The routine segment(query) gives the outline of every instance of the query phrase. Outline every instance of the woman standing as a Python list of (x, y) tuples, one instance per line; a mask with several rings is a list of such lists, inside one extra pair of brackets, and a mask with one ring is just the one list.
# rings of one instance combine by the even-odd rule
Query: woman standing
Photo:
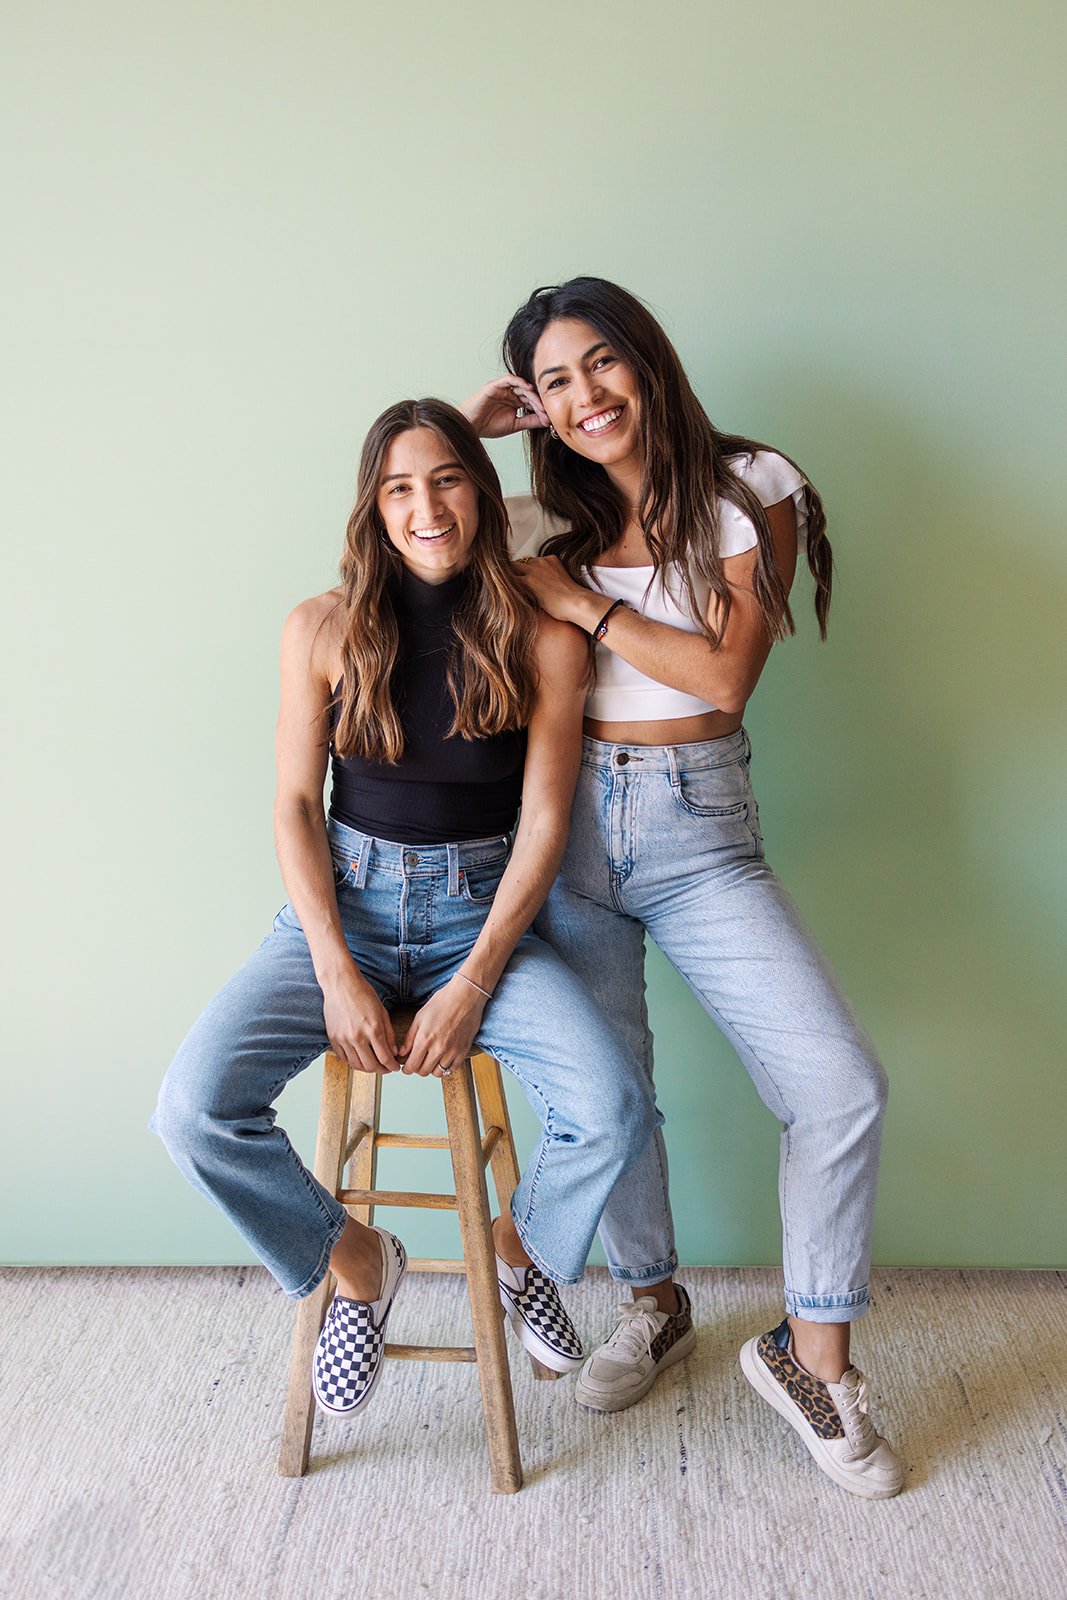
[[(535, 292), (510, 322), (503, 346), (509, 376), (485, 387), (462, 408), (483, 434), (527, 430), (536, 500), (548, 518), (548, 536), (523, 570), (544, 611), (583, 629), (596, 643), (596, 686), (586, 702), (584, 751), (564, 864), (536, 926), (617, 1021), (652, 1075), (651, 1046), (644, 1003), (643, 940), (646, 929), (738, 1052), (763, 1100), (783, 1124), (780, 1175), (787, 1318), (743, 1347), (740, 1361), (747, 1380), (795, 1427), (821, 1468), (852, 1493), (886, 1498), (902, 1487), (902, 1466), (870, 1423), (865, 1380), (849, 1361), (849, 1325), (868, 1309), (871, 1236), (886, 1081), (876, 1054), (797, 909), (764, 860), (742, 717), (773, 643), (793, 628), (788, 599), (801, 543), (816, 584), (816, 614), (823, 632), (830, 600), (831, 556), (819, 497), (791, 461), (749, 439), (722, 434), (709, 423), (663, 330), (636, 297), (603, 279), (581, 278)], [(676, 1261), (663, 1139), (658, 1132), (644, 1155), (613, 1190), (600, 1228), (612, 1275), (633, 1290), (617, 1328), (584, 1366), (576, 1396), (588, 1407), (613, 1412), (641, 1399), (664, 1368), (687, 1355), (694, 1342), (688, 1295), (673, 1278)]]
[[(347, 1415), (367, 1402), (379, 1377), (387, 1317), (406, 1266), (402, 1243), (382, 1228), (362, 1226), (306, 1169), (275, 1119), (273, 1102), (286, 1083), (330, 1047), (356, 1071), (444, 1076), (467, 1057), (475, 1040), (517, 1077), (544, 1127), (506, 1215), (494, 1226), (502, 1300), (520, 1340), (543, 1363), (561, 1372), (581, 1365), (582, 1349), (554, 1285), (578, 1280), (604, 1203), (622, 1172), (642, 1153), (658, 1120), (649, 1083), (630, 1050), (555, 953), (528, 929), (559, 866), (579, 757), (587, 648), (574, 629), (536, 611), (508, 559), (506, 515), (493, 465), (462, 415), (438, 400), (391, 406), (374, 424), (363, 447), (357, 504), (349, 522), (340, 587), (298, 605), (284, 627), (275, 815), (278, 855), (290, 898), (263, 944), (205, 1011), (181, 1046), (163, 1085), (154, 1124), (186, 1178), (224, 1211), (291, 1298), (304, 1297), (332, 1270), (338, 1286), (315, 1353), (314, 1388), (320, 1406)], [(396, 1045), (388, 1008), (414, 1002), (420, 1006), (402, 1051)], [(334, 785), (327, 823), (321, 798), (330, 753)]]

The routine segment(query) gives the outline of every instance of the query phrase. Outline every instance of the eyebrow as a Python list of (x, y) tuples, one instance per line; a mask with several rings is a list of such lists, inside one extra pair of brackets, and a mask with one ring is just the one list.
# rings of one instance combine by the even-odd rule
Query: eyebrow
[[(608, 341), (601, 340), (588, 349), (580, 358), (582, 362), (586, 361), (598, 351), (607, 347)], [(538, 384), (545, 376), (565, 370), (564, 364), (543, 368), (537, 379)]]
[[(453, 460), (445, 462), (432, 468), (429, 474), (430, 476), (448, 469), (455, 469), (464, 470), (461, 463)], [(379, 482), (384, 483), (400, 479), (409, 479), (418, 475), (414, 473), (404, 472), (384, 475)]]

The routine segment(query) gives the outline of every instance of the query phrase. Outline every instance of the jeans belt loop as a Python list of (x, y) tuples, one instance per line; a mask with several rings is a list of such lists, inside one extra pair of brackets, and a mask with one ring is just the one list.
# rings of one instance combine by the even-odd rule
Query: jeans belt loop
[(459, 880), (459, 847), (452, 842), (446, 845), (447, 853), (447, 895), (452, 896), (458, 895), (460, 891)]
[(361, 839), (357, 860), (357, 867), (355, 880), (355, 886), (361, 890), (365, 887), (371, 852), (372, 842), (371, 837), (363, 835)]
[(668, 762), (671, 787), (680, 787), (680, 774), (678, 760), (677, 747), (664, 746)]

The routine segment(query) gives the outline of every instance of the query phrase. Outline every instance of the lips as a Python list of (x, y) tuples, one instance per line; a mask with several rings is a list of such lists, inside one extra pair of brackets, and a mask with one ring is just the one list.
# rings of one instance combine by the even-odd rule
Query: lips
[(411, 529), (411, 537), (425, 543), (432, 543), (447, 538), (455, 529), (457, 524), (453, 523), (443, 528)]
[(587, 435), (597, 435), (609, 429), (618, 419), (622, 413), (623, 407), (620, 406), (599, 412), (579, 423), (579, 428)]

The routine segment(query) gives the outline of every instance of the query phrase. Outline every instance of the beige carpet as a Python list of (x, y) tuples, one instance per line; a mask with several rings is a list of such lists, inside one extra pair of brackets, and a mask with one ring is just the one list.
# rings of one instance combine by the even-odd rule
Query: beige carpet
[[(319, 1420), (308, 1477), (284, 1481), (274, 1470), (293, 1310), (260, 1269), (8, 1269), (3, 1275), (0, 1389), (0, 1593), (22, 1600), (203, 1600), (358, 1597), (368, 1600), (657, 1600), (673, 1596), (763, 1600), (1065, 1600), (1067, 1589), (1067, 1274), (893, 1270), (876, 1275), (876, 1311), (857, 1328), (856, 1357), (869, 1373), (877, 1418), (911, 1465), (906, 1492), (890, 1503), (859, 1502), (823, 1479), (786, 1425), (747, 1388), (735, 1361), (740, 1342), (779, 1319), (775, 1272), (755, 1270), (688, 1270), (701, 1337), (695, 1357), (663, 1377), (643, 1404), (611, 1419), (576, 1407), (572, 1379), (538, 1385), (517, 1352), (512, 1363), (527, 1487), (511, 1498), (490, 1494), (475, 1368), (389, 1362), (373, 1404), (359, 1421)], [(462, 1282), (413, 1274), (399, 1297), (390, 1330), (395, 1339), (467, 1342)], [(584, 1336), (609, 1326), (615, 1293), (597, 1270), (567, 1297)]]

